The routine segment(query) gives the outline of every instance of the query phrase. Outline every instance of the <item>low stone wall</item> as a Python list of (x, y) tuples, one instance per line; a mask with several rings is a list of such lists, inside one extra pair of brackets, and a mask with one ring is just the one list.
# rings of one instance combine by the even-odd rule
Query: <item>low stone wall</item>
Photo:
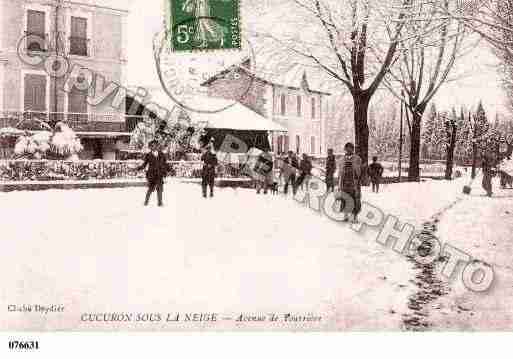
[[(102, 161), (96, 160), (74, 161), (51, 161), (47, 160), (43, 161), (27, 160), (5, 160), (0, 162), (0, 183), (4, 182), (21, 181), (47, 181), (72, 180), (77, 181), (119, 179), (144, 179), (145, 175), (144, 171), (137, 171), (136, 169), (141, 163), (141, 161)], [(202, 161), (170, 161), (170, 177), (187, 178), (201, 178)], [(217, 173), (217, 177), (228, 178), (237, 178), (244, 177), (238, 166), (233, 166), (229, 164), (221, 164), (218, 169)]]

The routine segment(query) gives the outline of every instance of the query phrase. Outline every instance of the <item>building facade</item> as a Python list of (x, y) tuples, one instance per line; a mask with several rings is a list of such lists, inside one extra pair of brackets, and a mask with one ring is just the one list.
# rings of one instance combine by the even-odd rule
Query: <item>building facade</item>
[[(127, 38), (126, 33), (128, 10), (109, 8), (102, 0), (82, 0), (78, 1), (56, 0), (0, 0), (0, 111), (1, 127), (13, 126), (24, 120), (30, 121), (39, 120), (50, 124), (65, 120), (81, 138), (85, 149), (81, 157), (112, 159), (121, 136), (115, 133), (125, 133), (124, 107), (114, 109), (108, 102), (95, 106), (88, 105), (88, 91), (79, 90), (77, 85), (67, 89), (65, 85), (74, 82), (69, 80), (74, 66), (86, 67), (106, 80), (121, 84), (125, 83)], [(56, 55), (65, 57), (70, 65), (67, 75), (58, 78), (50, 76), (43, 63), (32, 64), (26, 60), (35, 55), (45, 57)]]
[(265, 76), (252, 73), (249, 62), (245, 61), (238, 65), (232, 67), (206, 81), (203, 85), (207, 87), (209, 96), (233, 99), (238, 101), (265, 117), (274, 121), (287, 129), (287, 133), (273, 133), (271, 141), (272, 150), (277, 154), (282, 154), (290, 150), (298, 154), (305, 153), (318, 157), (326, 154), (326, 127), (327, 121), (325, 109), (329, 93), (313, 89), (310, 84), (307, 73), (303, 71), (297, 76), (292, 76), (288, 81), (277, 81), (266, 79)]

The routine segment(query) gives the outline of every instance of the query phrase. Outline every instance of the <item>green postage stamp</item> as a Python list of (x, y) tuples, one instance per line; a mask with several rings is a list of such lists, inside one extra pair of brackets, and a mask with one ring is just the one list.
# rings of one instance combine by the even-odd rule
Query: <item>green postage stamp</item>
[(164, 0), (166, 3), (166, 17), (167, 29), (170, 35), (171, 47), (174, 51), (211, 50), (224, 49), (241, 49), (240, 22), (240, 7), (239, 0)]

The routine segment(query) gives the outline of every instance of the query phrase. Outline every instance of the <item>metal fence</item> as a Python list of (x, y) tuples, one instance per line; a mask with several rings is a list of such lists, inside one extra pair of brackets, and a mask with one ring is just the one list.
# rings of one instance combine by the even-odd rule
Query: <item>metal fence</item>
[(132, 132), (137, 123), (143, 120), (143, 116), (126, 116), (122, 113), (81, 113), (59, 112), (18, 111), (0, 111), (0, 128), (10, 127), (25, 130), (37, 131), (38, 130), (47, 130), (54, 127), (57, 122), (64, 122), (76, 132)]

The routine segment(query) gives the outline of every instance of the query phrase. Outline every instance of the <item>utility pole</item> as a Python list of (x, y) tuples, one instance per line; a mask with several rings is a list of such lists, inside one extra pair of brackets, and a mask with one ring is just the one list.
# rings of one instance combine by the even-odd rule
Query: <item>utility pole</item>
[[(57, 0), (55, 7), (54, 30), (54, 36), (55, 56), (58, 57), (59, 53), (59, 18), (60, 8), (63, 0)], [(49, 120), (56, 123), (58, 121), (57, 117), (58, 107), (58, 89), (57, 78), (54, 78), (54, 85), (53, 87), (54, 91), (53, 95), (54, 97), (53, 110), (55, 118)]]
[(405, 91), (401, 90), (400, 113), (400, 129), (399, 150), (398, 171), (399, 183), (401, 182), (402, 170), (402, 155), (403, 135), (403, 104), (404, 92)]

